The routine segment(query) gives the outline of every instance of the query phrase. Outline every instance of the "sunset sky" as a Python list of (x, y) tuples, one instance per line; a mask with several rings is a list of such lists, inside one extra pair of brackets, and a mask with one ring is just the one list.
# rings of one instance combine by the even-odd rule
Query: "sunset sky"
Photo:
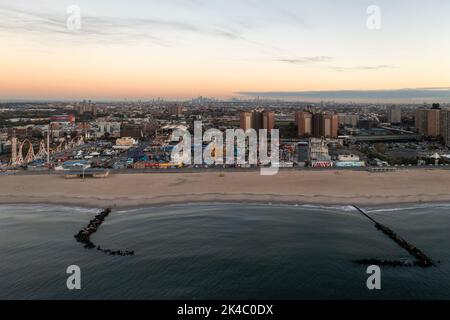
[[(118, 1), (106, 0), (18, 0), (12, 1), (0, 0), (0, 99), (115, 99), (188, 98), (198, 96), (230, 97), (242, 92), (277, 92), (353, 90), (379, 90), (411, 88), (450, 88), (450, 0), (370, 0), (309, 0), (139, 0)], [(381, 30), (369, 30), (365, 24), (368, 18), (367, 7), (376, 4), (382, 9)], [(81, 8), (81, 30), (69, 30), (65, 22), (69, 16), (66, 11), (71, 4)]]

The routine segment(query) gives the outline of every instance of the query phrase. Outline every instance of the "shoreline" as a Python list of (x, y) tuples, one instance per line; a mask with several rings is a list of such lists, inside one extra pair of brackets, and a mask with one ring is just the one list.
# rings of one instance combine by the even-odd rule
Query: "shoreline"
[(407, 204), (450, 203), (450, 170), (434, 170), (432, 171), (404, 171), (384, 173), (374, 173), (353, 171), (301, 172), (281, 172), (277, 175), (265, 177), (253, 172), (225, 172), (225, 177), (220, 177), (218, 173), (204, 172), (172, 175), (164, 174), (117, 174), (105, 179), (67, 180), (57, 175), (43, 176), (6, 176), (1, 178), (0, 191), (0, 204), (49, 204), (90, 208), (106, 208), (125, 209), (174, 204), (219, 203), (265, 204), (314, 205), (344, 205), (381, 206)]
[(344, 207), (356, 205), (369, 210), (400, 208), (404, 206), (421, 206), (425, 207), (444, 206), (450, 206), (450, 201), (411, 202), (385, 203), (376, 204), (354, 203), (324, 203), (302, 202), (276, 202), (254, 201), (243, 202), (241, 201), (202, 201), (180, 202), (175, 202), (161, 203), (137, 205), (105, 207), (79, 204), (64, 202), (5, 202), (0, 199), (0, 206), (41, 206), (75, 208), (90, 210), (103, 210), (107, 208), (118, 211), (124, 211), (151, 208), (159, 208), (172, 206), (179, 207), (183, 205), (186, 206), (193, 206), (198, 205), (202, 206), (219, 205), (234, 205), (257, 206), (269, 206), (280, 207), (284, 206), (297, 207), (323, 207), (325, 208)]

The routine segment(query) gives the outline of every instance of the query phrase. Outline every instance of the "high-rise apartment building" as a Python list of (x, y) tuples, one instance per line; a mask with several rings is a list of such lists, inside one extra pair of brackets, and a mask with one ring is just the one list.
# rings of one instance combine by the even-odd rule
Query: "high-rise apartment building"
[(326, 138), (338, 138), (338, 130), (339, 122), (338, 115), (330, 113), (318, 113), (313, 115), (313, 136), (319, 138), (321, 137)]
[(90, 113), (95, 116), (97, 115), (97, 109), (95, 105), (90, 102), (86, 103), (87, 102), (83, 102), (83, 103), (76, 105), (72, 108), (80, 115), (82, 115), (86, 113)]
[(387, 119), (389, 123), (394, 124), (400, 124), (402, 121), (402, 115), (401, 108), (398, 106), (394, 106), (390, 108), (389, 108), (387, 112)]
[(245, 131), (252, 129), (252, 113), (250, 112), (241, 112), (240, 117), (240, 128)]
[(258, 131), (261, 129), (266, 129), (269, 133), (275, 126), (275, 116), (274, 112), (270, 112), (262, 110), (255, 110), (251, 112), (242, 112), (240, 115), (240, 128), (246, 131), (250, 129), (254, 129)]
[(435, 137), (440, 136), (440, 127), (441, 123), (440, 120), (440, 116), (441, 110), (439, 109), (432, 109), (427, 111), (427, 135), (430, 136)]
[(313, 114), (308, 112), (297, 112), (295, 116), (298, 129), (298, 135), (301, 137), (305, 137), (312, 136), (318, 138), (338, 138), (339, 121), (339, 117), (337, 114), (327, 113), (317, 113)]
[(275, 116), (274, 112), (266, 112), (266, 111), (262, 113), (262, 128), (268, 130), (269, 133), (274, 129), (275, 125)]
[(359, 118), (359, 116), (355, 114), (338, 114), (339, 124), (340, 125), (344, 126), (357, 127)]
[(432, 109), (420, 109), (416, 110), (415, 125), (419, 132), (424, 135), (432, 137), (437, 137), (441, 135), (441, 123), (440, 116), (442, 111), (439, 106), (439, 104), (434, 104)]
[(183, 111), (183, 107), (180, 105), (173, 105), (168, 107), (168, 111), (170, 114), (178, 117), (182, 115)]
[(327, 114), (323, 114), (323, 123), (324, 129), (323, 133), (324, 133), (323, 137), (337, 138), (338, 136), (339, 126), (338, 115), (329, 113), (325, 113)]
[(450, 146), (450, 110), (441, 110), (440, 116), (441, 126), (441, 135), (443, 139), (446, 146)]
[(415, 126), (419, 133), (425, 135), (426, 135), (427, 129), (428, 120), (427, 119), (427, 109), (417, 109), (415, 113)]
[(307, 112), (296, 112), (295, 115), (295, 119), (298, 130), (298, 136), (301, 137), (308, 137), (312, 135), (312, 119), (313, 117), (311, 113)]

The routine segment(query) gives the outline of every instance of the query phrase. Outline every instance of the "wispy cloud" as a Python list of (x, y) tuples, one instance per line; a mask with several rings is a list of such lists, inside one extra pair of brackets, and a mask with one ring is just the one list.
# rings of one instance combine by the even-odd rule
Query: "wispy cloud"
[[(152, 33), (144, 30), (145, 26), (165, 25), (166, 27), (172, 25), (163, 21), (141, 21), (135, 20), (132, 22), (126, 19), (101, 17), (82, 16), (82, 28), (78, 30), (68, 30), (66, 23), (67, 16), (63, 14), (55, 14), (50, 12), (30, 11), (1, 7), (0, 12), (2, 18), (0, 21), (0, 32), (13, 33), (17, 33), (19, 37), (35, 40), (37, 42), (44, 39), (51, 39), (56, 41), (85, 42), (96, 42), (129, 43), (129, 42), (146, 40), (158, 45), (168, 45), (168, 42)], [(172, 24), (173, 27), (181, 28), (180, 24)]]
[(396, 68), (396, 66), (390, 65), (378, 65), (356, 66), (340, 67), (336, 66), (322, 65), (325, 63), (330, 62), (336, 59), (335, 57), (323, 55), (318, 56), (298, 57), (290, 57), (292, 58), (285, 57), (270, 59), (241, 59), (247, 61), (256, 61), (279, 62), (292, 64), (297, 65), (301, 65), (318, 64), (321, 68), (325, 68), (337, 71), (338, 72), (345, 72), (368, 71), (373, 71)]
[(276, 62), (292, 64), (297, 65), (306, 65), (311, 64), (328, 62), (333, 60), (336, 58), (329, 56), (311, 56), (307, 57), (295, 57), (289, 58), (285, 57), (279, 58), (255, 58), (237, 59), (233, 59), (236, 60), (240, 61), (261, 62)]
[(334, 66), (330, 67), (332, 69), (338, 72), (347, 72), (366, 71), (373, 71), (391, 69), (396, 68), (396, 66), (390, 65), (369, 65), (365, 66), (361, 66), (345, 67)]
[(263, 0), (255, 0), (250, 2), (253, 7), (258, 8), (262, 11), (268, 12), (277, 17), (286, 23), (292, 23), (296, 26), (309, 29), (311, 26), (307, 20), (303, 17), (294, 12), (289, 10), (284, 4), (282, 5), (276, 2), (274, 3), (269, 1)]
[(328, 62), (334, 59), (333, 57), (329, 56), (313, 56), (311, 57), (289, 58), (284, 58), (274, 59), (274, 61), (284, 62), (294, 64), (302, 64), (317, 63)]
[[(279, 56), (284, 50), (258, 37), (258, 30), (266, 29), (267, 25), (279, 24), (304, 27), (308, 26), (307, 22), (301, 17), (283, 6), (275, 5), (270, 1), (260, 0), (241, 0), (235, 3), (225, 4), (202, 0), (174, 0), (162, 5), (156, 1), (154, 5), (163, 10), (173, 10), (174, 15), (160, 15), (151, 13), (142, 15), (137, 12), (127, 11), (131, 16), (124, 15), (116, 16), (96, 15), (82, 7), (82, 28), (78, 30), (67, 30), (66, 25), (67, 13), (63, 10), (57, 11), (53, 8), (41, 8), (35, 5), (0, 4), (0, 33), (5, 32), (9, 34), (16, 32), (19, 38), (37, 42), (47, 39), (56, 43), (65, 41), (78, 44), (83, 43), (122, 44), (147, 43), (162, 46), (174, 46), (185, 43), (189, 35), (221, 39), (225, 41), (239, 41), (258, 48), (261, 53), (269, 53), (273, 56)], [(287, 59), (283, 62), (303, 63), (294, 59)], [(237, 10), (233, 11), (228, 10), (231, 5)], [(237, 11), (244, 14), (235, 14)]]
[(166, 36), (168, 32), (180, 35), (188, 33), (211, 37), (218, 37), (226, 40), (243, 41), (256, 45), (264, 45), (248, 39), (243, 35), (244, 31), (233, 28), (225, 28), (221, 26), (196, 24), (187, 21), (153, 18), (134, 18), (82, 15), (82, 27), (78, 30), (69, 30), (66, 26), (66, 14), (26, 10), (9, 7), (0, 7), (0, 32), (15, 32), (23, 36), (27, 35), (73, 41), (74, 40), (89, 42), (95, 41), (115, 43), (124, 43), (148, 41), (154, 44), (166, 46), (172, 45), (174, 40)]

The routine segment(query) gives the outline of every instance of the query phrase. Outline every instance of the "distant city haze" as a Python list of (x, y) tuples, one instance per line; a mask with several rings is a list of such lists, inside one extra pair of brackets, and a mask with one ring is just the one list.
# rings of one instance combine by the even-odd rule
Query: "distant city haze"
[[(292, 99), (318, 101), (323, 100), (380, 101), (450, 101), (450, 43), (447, 38), (450, 31), (450, 2), (445, 0), (417, 1), (372, 1), (232, 0), (115, 1), (85, 0), (72, 1), (40, 0), (18, 0), (13, 2), (0, 0), (0, 100), (25, 99), (84, 99), (107, 100), (164, 98), (169, 99), (184, 99), (200, 96), (227, 98), (231, 97)], [(380, 30), (370, 30), (367, 25), (368, 16), (367, 9), (370, 5), (377, 5), (381, 10)], [(67, 7), (77, 5), (81, 11), (80, 29), (70, 30), (67, 26)]]

